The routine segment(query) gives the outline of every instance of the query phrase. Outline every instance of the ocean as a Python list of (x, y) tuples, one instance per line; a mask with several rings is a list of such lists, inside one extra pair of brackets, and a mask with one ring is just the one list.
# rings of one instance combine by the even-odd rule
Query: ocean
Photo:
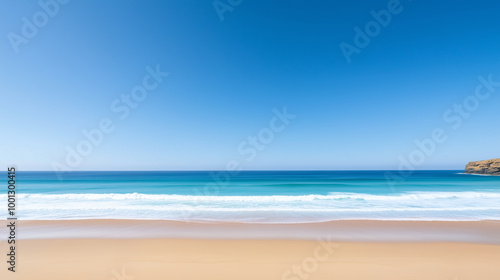
[[(500, 177), (462, 174), (460, 170), (442, 171), (416, 171), (410, 174), (400, 174), (396, 171), (389, 172), (398, 176), (396, 180), (388, 179), (388, 171), (241, 171), (237, 175), (225, 172), (193, 171), (101, 171), (67, 172), (60, 181), (54, 172), (16, 172), (17, 218), (25, 220), (110, 219), (141, 219), (187, 221), (222, 221), (254, 223), (288, 223), (319, 222), (337, 220), (441, 220), (445, 221), (496, 220), (500, 219)], [(0, 201), (5, 201), (5, 211), (1, 211), (3, 218), (7, 218), (7, 184), (0, 196)]]

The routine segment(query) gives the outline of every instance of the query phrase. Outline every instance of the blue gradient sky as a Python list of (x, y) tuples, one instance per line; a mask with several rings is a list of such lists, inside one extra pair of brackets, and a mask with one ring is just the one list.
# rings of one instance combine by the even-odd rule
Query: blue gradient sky
[[(468, 161), (500, 157), (500, 87), (467, 118), (458, 129), (452, 129), (454, 122), (445, 122), (442, 114), (474, 93), (480, 75), (500, 82), (500, 1), (401, 1), (402, 10), (348, 63), (339, 47), (340, 42), (354, 44), (354, 27), (364, 28), (373, 18), (369, 11), (386, 9), (388, 1), (244, 1), (220, 20), (211, 1), (73, 1), (61, 7), (57, 14), (15, 53), (8, 37), (9, 32), (21, 34), (23, 16), (29, 19), (42, 8), (34, 1), (1, 1), (0, 80), (2, 135), (0, 139), (0, 161), (3, 166), (14, 164), (21, 170), (52, 170), (53, 161), (64, 164), (68, 147), (75, 147), (84, 138), (81, 130), (97, 128), (101, 119), (110, 118), (115, 126), (114, 132), (105, 135), (102, 142), (72, 170), (115, 170), (224, 169), (228, 160), (236, 160), (243, 169), (397, 169), (401, 160), (417, 149), (414, 140), (428, 138), (434, 128), (442, 128), (448, 137), (416, 169), (462, 169)], [(141, 83), (149, 64), (171, 74), (123, 121), (109, 108), (112, 102)], [(273, 116), (273, 108), (284, 108), (298, 116), (251, 160), (238, 152), (238, 145), (268, 126)]]

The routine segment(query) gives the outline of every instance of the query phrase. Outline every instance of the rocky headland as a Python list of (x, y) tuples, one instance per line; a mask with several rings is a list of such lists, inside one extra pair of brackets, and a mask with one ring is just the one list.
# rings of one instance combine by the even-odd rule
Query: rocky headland
[(490, 160), (476, 161), (470, 162), (466, 165), (465, 169), (465, 173), (472, 174), (491, 175), (495, 175), (500, 176), (500, 159), (492, 159)]

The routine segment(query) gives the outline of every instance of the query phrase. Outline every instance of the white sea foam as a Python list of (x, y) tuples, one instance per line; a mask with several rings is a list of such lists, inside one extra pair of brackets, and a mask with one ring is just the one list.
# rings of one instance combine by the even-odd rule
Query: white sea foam
[[(356, 193), (330, 193), (326, 195), (295, 195), (251, 196), (203, 196), (131, 193), (123, 194), (112, 193), (100, 194), (18, 194), (18, 214), (21, 219), (155, 219), (178, 220), (200, 220), (280, 223), (285, 222), (303, 222), (351, 219), (404, 220), (468, 220), (497, 219), (500, 215), (500, 193), (494, 192), (412, 192), (383, 195)], [(6, 199), (6, 194), (1, 194), (0, 200)]]
[(271, 212), (275, 211), (292, 212), (388, 212), (392, 211), (403, 212), (451, 211), (477, 211), (500, 210), (500, 207), (458, 207), (436, 208), (414, 208), (410, 207), (404, 208), (355, 208), (351, 209), (331, 208), (316, 208), (312, 209), (304, 208), (268, 207), (244, 208), (207, 207), (203, 206), (191, 207), (187, 206), (183, 207), (175, 206), (152, 206), (148, 205), (122, 206), (92, 205), (77, 206), (73, 205), (62, 205), (60, 206), (43, 206), (39, 207), (35, 206), (31, 206), (23, 207), (24, 210), (106, 210), (110, 210), (149, 211), (187, 211), (210, 212)]
[[(18, 199), (31, 199), (50, 200), (54, 199), (69, 200), (139, 200), (162, 201), (198, 201), (215, 202), (220, 201), (249, 202), (281, 201), (286, 202), (324, 200), (344, 200), (348, 199), (357, 200), (375, 201), (402, 200), (418, 200), (466, 198), (500, 198), (500, 193), (490, 192), (409, 192), (396, 195), (381, 195), (350, 193), (330, 193), (327, 195), (301, 195), (293, 196), (289, 195), (255, 196), (206, 196), (184, 195), (150, 194), (132, 193), (120, 194), (116, 193), (98, 194), (94, 193), (86, 194), (19, 194)], [(0, 199), (5, 199), (8, 195), (2, 194)]]

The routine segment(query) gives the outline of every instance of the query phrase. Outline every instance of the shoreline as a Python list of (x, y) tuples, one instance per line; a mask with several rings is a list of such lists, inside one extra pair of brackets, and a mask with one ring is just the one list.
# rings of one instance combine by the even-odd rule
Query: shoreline
[(19, 229), (19, 239), (128, 239), (148, 239), (163, 238), (167, 239), (232, 240), (314, 240), (322, 238), (328, 238), (341, 242), (459, 242), (489, 244), (500, 244), (500, 220), (470, 221), (393, 221), (371, 220), (345, 220), (311, 223), (273, 224), (242, 223), (228, 222), (188, 222), (157, 220), (105, 220), (93, 219), (91, 220), (18, 220), (17, 225)]
[(456, 174), (470, 175), (485, 176), (500, 176), (500, 174), (493, 174), (477, 173), (468, 173), (462, 172), (464, 173), (458, 173)]

